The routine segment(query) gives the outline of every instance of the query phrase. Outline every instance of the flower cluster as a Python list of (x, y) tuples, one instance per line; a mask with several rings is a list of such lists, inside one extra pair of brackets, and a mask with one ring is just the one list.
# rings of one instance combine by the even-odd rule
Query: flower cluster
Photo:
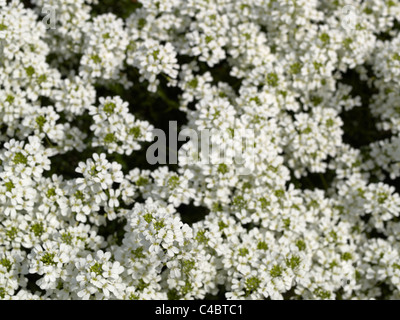
[(120, 97), (117, 96), (113, 98), (109, 97), (105, 99), (101, 96), (100, 100), (100, 104), (99, 108), (92, 106), (89, 109), (89, 114), (93, 116), (93, 124), (89, 127), (94, 133), (95, 136), (92, 142), (93, 147), (104, 146), (109, 153), (117, 152), (117, 153), (130, 155), (132, 152), (141, 148), (139, 142), (150, 141), (152, 140), (152, 126), (146, 121), (136, 120), (134, 116), (129, 112), (128, 103), (122, 101)]
[[(400, 299), (400, 291), (400, 79), (400, 2), (379, 0), (244, 0), (233, 2), (223, 0), (119, 0), (127, 7), (122, 14), (116, 7), (106, 8), (98, 0), (32, 0), (28, 9), (21, 0), (0, 0), (0, 299), (203, 299), (208, 298), (251, 299)], [(154, 140), (158, 127), (166, 128), (170, 119), (179, 123), (179, 150), (173, 150), (173, 131), (168, 132), (168, 145), (157, 151), (175, 155), (177, 162), (154, 165), (145, 159), (147, 146)]]

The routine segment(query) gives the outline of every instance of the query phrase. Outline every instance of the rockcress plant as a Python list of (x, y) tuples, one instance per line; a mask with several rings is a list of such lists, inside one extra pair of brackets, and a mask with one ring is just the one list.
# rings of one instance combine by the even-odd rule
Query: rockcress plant
[[(400, 199), (396, 180), (400, 175), (400, 34), (400, 2), (383, 0), (239, 0), (154, 0), (125, 1), (130, 11), (126, 17), (96, 11), (102, 5), (96, 0), (0, 0), (0, 299), (207, 299), (213, 297), (236, 299), (400, 299)], [(133, 97), (141, 109), (122, 98), (140, 86), (148, 90), (140, 94), (161, 98), (166, 104), (160, 119), (175, 106), (188, 120), (178, 128), (194, 134), (177, 151), (177, 162), (158, 166), (135, 165), (135, 160), (147, 152), (157, 128), (146, 115), (154, 109)], [(345, 113), (368, 114), (379, 137), (357, 147), (349, 143)], [(210, 140), (226, 152), (201, 153), (201, 131), (211, 132)], [(248, 132), (251, 144), (241, 149), (242, 132)], [(198, 208), (206, 212), (199, 220), (190, 218)], [(165, 93), (165, 87), (178, 95), (174, 102)], [(66, 165), (74, 165), (75, 173), (67, 174)]]

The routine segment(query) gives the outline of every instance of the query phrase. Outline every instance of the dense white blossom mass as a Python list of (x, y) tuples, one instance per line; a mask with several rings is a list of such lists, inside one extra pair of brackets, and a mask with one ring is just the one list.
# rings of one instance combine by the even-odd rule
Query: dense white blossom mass
[[(400, 2), (389, 0), (150, 0), (126, 1), (135, 7), (125, 16), (93, 10), (101, 5), (98, 0), (0, 0), (0, 299), (206, 299), (212, 297), (242, 299), (400, 299), (400, 201), (398, 181), (400, 173)], [(216, 132), (212, 139), (232, 155), (239, 146), (238, 132), (253, 132), (252, 146), (241, 150), (241, 162), (221, 162), (219, 155), (211, 153), (209, 160), (196, 151), (200, 141), (190, 138), (182, 144), (176, 166), (139, 166), (137, 160), (146, 153), (145, 145), (153, 141), (155, 125), (147, 115), (159, 111), (161, 119), (174, 108), (187, 118), (181, 129)], [(362, 115), (352, 133), (346, 129), (352, 114)], [(144, 89), (139, 98), (123, 99), (139, 85)], [(165, 101), (164, 110), (151, 108), (155, 96)], [(373, 133), (359, 138), (366, 143), (353, 143), (358, 131)], [(199, 209), (207, 212), (199, 219), (191, 219)], [(177, 92), (175, 102), (165, 92)], [(150, 103), (138, 101), (148, 95)], [(65, 166), (74, 165), (72, 174)]]

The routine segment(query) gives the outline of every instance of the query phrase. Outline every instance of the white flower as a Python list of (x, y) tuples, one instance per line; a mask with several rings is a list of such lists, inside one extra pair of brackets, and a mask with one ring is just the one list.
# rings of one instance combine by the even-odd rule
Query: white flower
[[(22, 1), (0, 1), (0, 299), (204, 299), (211, 296), (238, 299), (398, 299), (400, 295), (399, 228), (400, 199), (396, 180), (400, 175), (400, 39), (397, 23), (400, 19), (400, 3), (386, 0), (352, 1), (351, 6), (357, 14), (344, 15), (349, 1), (285, 0), (217, 0), (142, 0), (120, 13), (96, 0), (31, 0), (28, 9)], [(153, 141), (155, 126), (165, 129), (176, 115), (180, 131), (178, 158), (178, 162), (153, 166), (143, 162), (147, 144)], [(168, 148), (173, 148), (173, 133), (168, 131)], [(44, 15), (50, 4), (51, 15)]]

